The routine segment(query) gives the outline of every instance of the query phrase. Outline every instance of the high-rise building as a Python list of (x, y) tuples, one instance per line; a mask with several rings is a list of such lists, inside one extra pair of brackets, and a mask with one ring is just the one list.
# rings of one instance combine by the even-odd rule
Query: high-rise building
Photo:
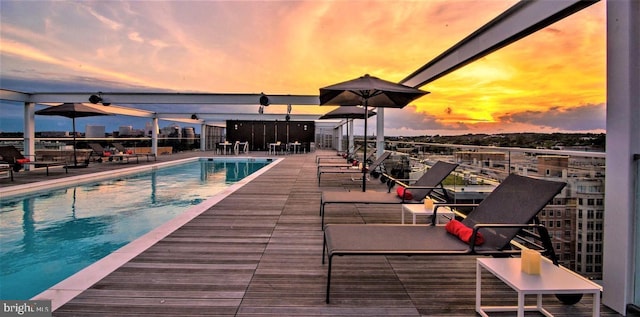
[(604, 177), (599, 178), (582, 178), (574, 180), (574, 185), (576, 188), (575, 195), (577, 199), (576, 228), (576, 266), (571, 268), (584, 276), (596, 279), (602, 279), (604, 214)]
[(579, 162), (580, 168), (569, 164), (569, 156), (560, 156), (544, 155), (537, 157), (538, 174), (542, 177), (549, 178), (556, 178), (567, 183), (565, 188), (539, 215), (540, 222), (548, 229), (553, 241), (555, 251), (561, 264), (586, 277), (593, 279), (602, 279), (602, 273), (604, 200), (604, 176), (600, 173), (596, 173), (597, 164), (584, 169), (585, 165)]

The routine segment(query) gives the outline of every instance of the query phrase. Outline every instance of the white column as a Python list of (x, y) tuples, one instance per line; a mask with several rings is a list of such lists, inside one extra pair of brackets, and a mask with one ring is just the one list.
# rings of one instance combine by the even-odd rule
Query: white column
[(344, 124), (340, 124), (338, 127), (337, 132), (337, 141), (338, 139), (337, 150), (338, 152), (342, 152), (346, 150), (343, 149), (343, 140)]
[(637, 266), (634, 266), (634, 258), (639, 246), (635, 240), (634, 231), (638, 226), (638, 217), (635, 213), (634, 194), (636, 183), (633, 163), (633, 154), (640, 153), (640, 92), (640, 1), (632, 0), (607, 1), (607, 60), (606, 165), (604, 226), (603, 303), (621, 314), (625, 314), (627, 304), (632, 303), (634, 295), (634, 282)]
[(384, 108), (377, 108), (376, 113), (377, 111), (376, 117), (377, 121), (376, 126), (376, 157), (380, 157), (383, 154), (385, 146), (384, 139)]
[[(29, 158), (33, 160), (35, 156), (35, 103), (25, 102), (24, 107), (24, 136), (23, 134), (24, 142), (23, 144), (24, 148), (24, 155)], [(25, 170), (30, 170), (31, 165), (27, 164), (23, 166)]]
[(349, 131), (348, 149), (350, 150), (350, 149), (354, 148), (354, 120), (350, 120), (349, 124), (348, 122), (348, 127), (347, 127)]
[(152, 153), (157, 156), (158, 156), (158, 136), (159, 126), (159, 122), (158, 118), (153, 118), (152, 125)]
[(207, 130), (207, 126), (206, 124), (202, 124), (201, 126), (200, 141), (200, 149), (202, 152), (206, 151), (206, 147), (207, 139), (206, 134)]

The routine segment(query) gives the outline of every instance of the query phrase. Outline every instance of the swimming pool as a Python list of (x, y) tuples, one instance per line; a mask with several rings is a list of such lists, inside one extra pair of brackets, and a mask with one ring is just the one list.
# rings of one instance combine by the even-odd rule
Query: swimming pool
[(251, 158), (241, 161), (202, 159), (164, 168), (149, 168), (144, 172), (137, 171), (134, 175), (119, 175), (112, 179), (8, 197), (1, 197), (0, 206), (0, 299), (28, 299), (142, 236), (192, 207), (223, 191), (268, 164), (272, 160)]

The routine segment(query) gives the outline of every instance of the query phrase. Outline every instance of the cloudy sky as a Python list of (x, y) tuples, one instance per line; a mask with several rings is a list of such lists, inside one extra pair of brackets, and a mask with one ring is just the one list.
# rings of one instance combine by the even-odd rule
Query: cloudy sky
[[(399, 81), (517, 2), (504, 0), (434, 0), (412, 1), (398, 0), (366, 1), (362, 0), (310, 1), (150, 1), (68, 1), (0, 0), (0, 88), (30, 92), (61, 91), (73, 92), (160, 91), (220, 93), (317, 94), (319, 88), (368, 74), (392, 81)], [(401, 110), (389, 109), (385, 112), (385, 135), (416, 135), (519, 132), (605, 132), (605, 2), (601, 1), (518, 42), (422, 87), (431, 93)], [(22, 131), (22, 104), (1, 102), (0, 131)], [(36, 131), (70, 128), (69, 119), (36, 116)], [(129, 117), (108, 118), (107, 132), (129, 124), (141, 129), (144, 124)], [(297, 107), (293, 106), (293, 113), (322, 113), (332, 110), (327, 107)], [(92, 121), (106, 118), (79, 120), (79, 130)], [(256, 114), (258, 106), (237, 110)], [(219, 110), (201, 105), (207, 113)]]

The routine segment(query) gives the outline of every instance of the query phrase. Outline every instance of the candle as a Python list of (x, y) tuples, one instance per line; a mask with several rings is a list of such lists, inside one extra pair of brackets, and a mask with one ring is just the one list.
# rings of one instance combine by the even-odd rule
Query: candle
[(426, 211), (433, 211), (434, 206), (433, 204), (433, 200), (432, 200), (428, 197), (424, 199), (424, 206)]
[(528, 274), (532, 274), (539, 275), (541, 270), (541, 254), (534, 250), (527, 249), (523, 249), (521, 255), (521, 261), (522, 271)]

